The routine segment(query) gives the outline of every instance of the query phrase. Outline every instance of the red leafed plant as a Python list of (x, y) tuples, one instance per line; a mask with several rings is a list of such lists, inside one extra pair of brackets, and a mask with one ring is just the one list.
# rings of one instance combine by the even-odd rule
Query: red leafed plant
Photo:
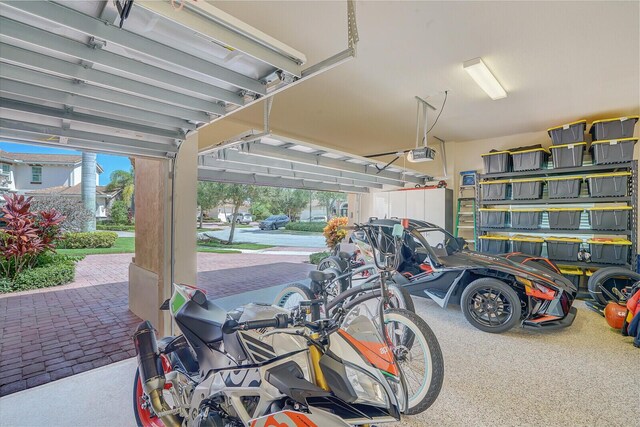
[(31, 203), (31, 197), (26, 197), (22, 195), (13, 194), (4, 196), (5, 203), (1, 210), (3, 215), (0, 219), (0, 245), (0, 272), (3, 277), (13, 280), (23, 270), (34, 266), (38, 256), (48, 250), (55, 251), (55, 244), (61, 237), (61, 224), (64, 219), (63, 215), (53, 209), (48, 211), (41, 211), (36, 214), (30, 211)]

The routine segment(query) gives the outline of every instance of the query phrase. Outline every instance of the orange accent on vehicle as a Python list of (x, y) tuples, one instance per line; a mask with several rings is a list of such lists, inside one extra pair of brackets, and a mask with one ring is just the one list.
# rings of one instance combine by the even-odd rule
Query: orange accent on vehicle
[(339, 329), (338, 333), (349, 342), (375, 367), (398, 377), (399, 372), (394, 360), (391, 349), (384, 343), (361, 341), (357, 340), (342, 329)]
[(543, 315), (543, 316), (533, 319), (530, 320), (530, 322), (534, 323), (538, 323), (546, 321), (555, 320), (561, 318), (557, 316), (547, 315)]
[(410, 277), (411, 279), (414, 275), (408, 272), (404, 272), (406, 273), (402, 273), (403, 276), (410, 279)]
[(421, 270), (428, 273), (432, 273), (433, 271), (433, 269), (431, 265), (425, 264), (421, 264), (420, 267)]
[[(548, 289), (548, 293), (542, 290), (535, 287), (535, 285), (529, 285), (525, 284), (525, 293), (530, 296), (541, 299), (548, 300), (552, 300), (555, 298), (556, 292), (551, 289)], [(543, 287), (545, 285), (539, 285)]]
[(255, 427), (258, 426), (258, 422), (261, 421), (260, 426), (263, 427), (290, 427), (293, 425), (287, 421), (279, 421), (275, 418), (281, 416), (288, 417), (290, 421), (292, 421), (296, 427), (319, 427), (303, 413), (286, 410), (284, 411), (269, 415), (266, 419), (262, 418), (255, 419), (251, 423), (251, 427)]

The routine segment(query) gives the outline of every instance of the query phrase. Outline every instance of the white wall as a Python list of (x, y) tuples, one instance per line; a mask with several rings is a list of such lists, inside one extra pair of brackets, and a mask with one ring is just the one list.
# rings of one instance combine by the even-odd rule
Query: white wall
[(16, 189), (19, 190), (28, 190), (39, 189), (58, 186), (69, 186), (71, 181), (71, 176), (73, 172), (73, 166), (62, 166), (42, 165), (42, 184), (31, 184), (32, 173), (31, 170), (31, 166), (27, 164), (14, 164), (13, 166)]

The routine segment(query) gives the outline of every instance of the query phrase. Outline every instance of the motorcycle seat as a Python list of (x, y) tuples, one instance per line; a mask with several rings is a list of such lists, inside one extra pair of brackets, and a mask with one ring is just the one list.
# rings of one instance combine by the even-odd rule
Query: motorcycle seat
[(309, 273), (309, 278), (310, 278), (312, 282), (316, 282), (320, 283), (332, 280), (336, 277), (335, 273), (315, 270)]

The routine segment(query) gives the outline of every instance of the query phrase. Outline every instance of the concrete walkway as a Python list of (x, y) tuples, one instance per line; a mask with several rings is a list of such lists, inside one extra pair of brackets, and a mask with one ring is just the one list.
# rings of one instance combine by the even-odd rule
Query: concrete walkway
[[(586, 309), (583, 303), (578, 302), (578, 315), (573, 325), (566, 329), (546, 332), (517, 329), (498, 335), (484, 333), (467, 324), (458, 307), (443, 310), (430, 300), (415, 298), (417, 313), (427, 321), (439, 340), (445, 362), (445, 378), (442, 390), (434, 405), (422, 414), (405, 418), (389, 427), (460, 426), (633, 426), (640, 418), (640, 407), (636, 402), (640, 378), (638, 367), (638, 350), (631, 345), (632, 339), (623, 337), (608, 327), (602, 317)], [(134, 425), (132, 409), (132, 382), (136, 366), (135, 358), (8, 396), (0, 399), (0, 426), (7, 427), (38, 426), (64, 427), (87, 426), (97, 427), (118, 426), (126, 427)], [(249, 294), (250, 298), (270, 298), (278, 286)], [(220, 301), (233, 306), (239, 301), (226, 298)], [(612, 380), (612, 360), (618, 375)]]
[[(135, 353), (131, 339), (131, 333), (140, 320), (128, 310), (128, 295), (127, 270), (132, 254), (89, 255), (78, 264), (75, 282), (59, 287), (0, 295), (0, 396), (12, 393), (132, 357)], [(207, 291), (209, 297), (214, 299), (254, 290), (264, 289), (275, 285), (304, 279), (313, 266), (305, 263), (308, 259), (307, 255), (224, 254), (198, 253), (198, 285)]]

